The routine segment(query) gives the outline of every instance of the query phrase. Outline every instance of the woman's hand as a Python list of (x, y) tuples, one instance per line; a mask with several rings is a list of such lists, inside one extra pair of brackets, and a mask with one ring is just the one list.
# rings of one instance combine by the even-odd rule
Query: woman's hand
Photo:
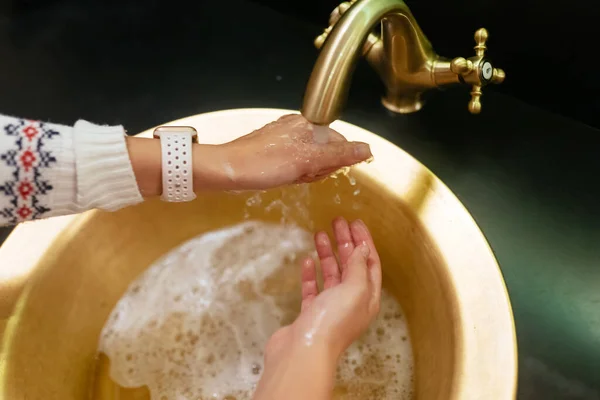
[(309, 182), (321, 179), (343, 167), (350, 166), (369, 159), (372, 155), (368, 144), (359, 142), (348, 142), (342, 135), (331, 129), (326, 128), (324, 140), (315, 140), (313, 125), (300, 115), (292, 114), (283, 117), (253, 132), (228, 143), (216, 147), (217, 157), (221, 158), (221, 164), (228, 189), (238, 190), (251, 189), (267, 189), (293, 183)]
[(309, 257), (302, 261), (302, 305), (300, 314), (293, 324), (275, 333), (273, 339), (275, 343), (281, 340), (278, 336), (289, 336), (286, 340), (295, 340), (301, 345), (309, 347), (316, 344), (323, 344), (329, 348), (333, 357), (337, 359), (368, 327), (379, 311), (381, 292), (381, 266), (379, 257), (368, 228), (360, 219), (349, 224), (345, 219), (340, 217), (333, 221), (333, 228), (337, 246), (338, 262), (328, 235), (324, 232), (318, 232), (315, 236), (315, 243), (322, 271), (325, 289), (319, 294), (316, 279), (315, 261)]
[[(316, 141), (312, 125), (299, 114), (285, 116), (251, 133), (225, 144), (217, 145), (195, 144), (193, 148), (194, 192), (199, 192), (203, 190), (262, 190), (294, 183), (309, 182), (321, 179), (343, 167), (350, 166), (369, 159), (372, 155), (368, 144), (359, 142), (349, 142), (340, 134), (326, 127), (324, 140)], [(162, 191), (161, 158), (160, 141), (129, 137), (127, 143), (132, 166), (141, 192), (144, 197), (160, 195)]]
[(308, 398), (317, 400), (329, 398), (334, 382), (334, 374), (339, 356), (362, 334), (377, 315), (380, 305), (382, 272), (380, 260), (368, 229), (362, 221), (358, 220), (350, 224), (342, 217), (332, 222), (338, 250), (339, 263), (326, 233), (320, 232), (315, 235), (315, 242), (324, 278), (324, 289), (320, 294), (317, 288), (315, 262), (309, 257), (302, 262), (302, 305), (300, 315), (291, 325), (281, 328), (270, 339), (265, 350), (265, 369), (254, 399), (289, 398)]

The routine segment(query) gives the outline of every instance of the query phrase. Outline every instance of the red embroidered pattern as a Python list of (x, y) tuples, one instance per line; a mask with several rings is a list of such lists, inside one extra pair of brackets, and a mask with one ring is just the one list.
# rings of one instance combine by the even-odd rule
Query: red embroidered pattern
[(44, 123), (36, 121), (18, 120), (18, 122), (5, 125), (1, 133), (14, 138), (14, 147), (0, 155), (0, 162), (5, 164), (12, 169), (11, 180), (4, 182), (0, 182), (0, 194), (10, 197), (10, 207), (0, 208), (0, 215), (10, 223), (15, 224), (22, 221), (39, 218), (51, 210), (39, 197), (47, 195), (53, 188), (45, 176), (45, 170), (49, 168), (56, 163), (56, 159), (51, 152), (45, 149), (45, 142), (61, 133), (51, 129)]

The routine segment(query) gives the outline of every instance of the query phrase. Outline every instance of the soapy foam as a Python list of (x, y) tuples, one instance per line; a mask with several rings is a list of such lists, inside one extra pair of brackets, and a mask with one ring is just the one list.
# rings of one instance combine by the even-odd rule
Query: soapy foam
[[(111, 378), (123, 388), (148, 386), (153, 400), (218, 399), (241, 400), (250, 399), (263, 370), (263, 350), (268, 339), (279, 327), (291, 323), (298, 314), (300, 302), (300, 289), (298, 257), (314, 252), (311, 233), (296, 227), (266, 224), (252, 221), (208, 233), (189, 241), (160, 259), (132, 283), (111, 314), (102, 332), (99, 348), (111, 360)], [(361, 339), (350, 347), (339, 362), (334, 399), (399, 399), (410, 398), (412, 383), (412, 357), (407, 328), (400, 306), (394, 298), (384, 290), (380, 315)]]

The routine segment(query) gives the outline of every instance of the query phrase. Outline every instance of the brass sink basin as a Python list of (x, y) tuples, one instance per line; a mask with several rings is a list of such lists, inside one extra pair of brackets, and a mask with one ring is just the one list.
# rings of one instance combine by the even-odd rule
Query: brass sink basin
[[(130, 399), (124, 391), (120, 397), (93, 378), (98, 374), (96, 349), (102, 327), (111, 310), (132, 280), (155, 260), (179, 244), (203, 232), (240, 222), (247, 218), (293, 222), (310, 230), (328, 229), (332, 217), (362, 218), (372, 230), (383, 260), (384, 284), (399, 298), (408, 319), (415, 361), (415, 399), (431, 400), (438, 399), (514, 399), (516, 390), (517, 365), (515, 332), (510, 303), (502, 276), (490, 247), (468, 212), (446, 186), (426, 168), (402, 150), (374, 134), (344, 122), (338, 121), (331, 126), (351, 139), (371, 143), (375, 161), (354, 168), (348, 177), (263, 193), (258, 205), (254, 193), (239, 194), (211, 193), (202, 195), (194, 202), (176, 205), (152, 201), (114, 213), (94, 211), (78, 216), (38, 222), (17, 227), (0, 250), (0, 290), (5, 304), (10, 293), (17, 293), (11, 279), (25, 284), (5, 327), (0, 368), (0, 397), (4, 399), (86, 399), (94, 392), (95, 398)], [(172, 122), (197, 127), (202, 142), (221, 143), (242, 135), (292, 111), (268, 109), (245, 109), (203, 114)], [(151, 130), (140, 135), (150, 137)]]

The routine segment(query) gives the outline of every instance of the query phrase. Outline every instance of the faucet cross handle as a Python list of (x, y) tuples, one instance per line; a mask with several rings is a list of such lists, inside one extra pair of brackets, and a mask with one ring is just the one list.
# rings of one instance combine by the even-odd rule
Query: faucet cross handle
[(314, 44), (317, 49), (321, 48), (334, 26), (345, 12), (349, 9), (356, 0), (352, 0), (344, 2), (339, 5), (331, 12), (329, 20), (329, 25), (324, 31), (324, 32), (315, 39)]
[(349, 1), (343, 2), (340, 4), (331, 12), (329, 20), (329, 26), (334, 26), (345, 12), (358, 0), (351, 0)]
[(488, 32), (484, 27), (477, 30), (474, 36), (476, 44), (474, 48), (476, 55), (468, 59), (460, 57), (451, 60), (450, 69), (453, 73), (457, 74), (462, 82), (472, 85), (471, 98), (468, 108), (472, 114), (478, 114), (481, 110), (481, 104), (482, 88), (490, 83), (499, 84), (503, 82), (505, 78), (505, 73), (502, 69), (494, 68), (491, 62), (484, 56), (487, 48), (486, 44), (488, 37)]

